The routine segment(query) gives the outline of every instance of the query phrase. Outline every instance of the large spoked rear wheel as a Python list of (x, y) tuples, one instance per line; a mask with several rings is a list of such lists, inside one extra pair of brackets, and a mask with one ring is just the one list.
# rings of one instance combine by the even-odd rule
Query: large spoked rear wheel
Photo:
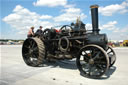
[(116, 60), (116, 55), (114, 51), (111, 46), (108, 46), (108, 49), (106, 51), (109, 57), (109, 65), (110, 63), (109, 67), (112, 67), (114, 64)]
[(35, 67), (38, 66), (43, 63), (43, 62), (45, 55), (45, 47), (43, 42), (38, 38), (29, 38), (25, 40), (23, 44), (22, 51), (22, 55), (24, 60), (27, 65)]
[(90, 78), (100, 78), (108, 69), (109, 65), (109, 61), (108, 56), (104, 50), (100, 46), (94, 45), (88, 45), (84, 47), (79, 51), (79, 55), (77, 57), (76, 63), (78, 68), (82, 75)]

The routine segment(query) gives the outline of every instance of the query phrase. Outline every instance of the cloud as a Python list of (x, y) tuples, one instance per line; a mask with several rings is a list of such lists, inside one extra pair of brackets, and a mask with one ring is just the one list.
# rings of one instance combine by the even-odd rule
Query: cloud
[(113, 32), (117, 33), (121, 33), (119, 32), (123, 33), (127, 33), (128, 35), (128, 24), (127, 26), (121, 29), (117, 28), (118, 29), (113, 30)]
[[(101, 33), (106, 33), (108, 37), (108, 39), (113, 40), (128, 40), (128, 26), (127, 24), (124, 28), (120, 28), (116, 27), (117, 21), (108, 21), (110, 22), (105, 23), (107, 24), (99, 25), (99, 29), (101, 29)], [(88, 30), (92, 30), (92, 24), (88, 23), (86, 25), (86, 29)], [(110, 31), (108, 32), (105, 31)]]
[(116, 27), (116, 24), (119, 22), (115, 21), (110, 21), (107, 23), (102, 25), (101, 24), (99, 28), (103, 31), (104, 30), (110, 31), (108, 33), (107, 31), (108, 38), (114, 40), (123, 40), (128, 39), (128, 25), (127, 25), (123, 28)]
[(70, 8), (62, 10), (63, 11), (69, 13), (78, 13), (76, 12), (80, 13), (82, 11), (78, 8)]
[(43, 15), (39, 18), (42, 19), (52, 19), (52, 16), (48, 15)]
[(88, 30), (92, 30), (92, 24), (88, 23), (86, 25), (86, 29)]
[(128, 10), (127, 9), (123, 9), (123, 10), (119, 12), (122, 14), (123, 14), (127, 12), (128, 12)]
[(54, 18), (54, 21), (57, 22), (66, 22), (64, 21), (68, 22), (71, 22), (76, 20), (78, 16), (79, 17), (80, 15), (81, 19), (83, 19), (87, 17), (84, 13), (83, 14), (79, 8), (68, 8), (60, 11), (65, 12), (60, 15)]
[(10, 25), (14, 28), (20, 31), (18, 32), (21, 34), (25, 33), (23, 34), (25, 34), (31, 26), (33, 26), (37, 28), (41, 25), (44, 27), (51, 26), (53, 26), (53, 23), (52, 23), (47, 20), (52, 18), (52, 16), (48, 15), (40, 15), (34, 12), (32, 12), (25, 8), (20, 5), (18, 5), (14, 8), (13, 13), (10, 14), (2, 19), (2, 20)]
[(36, 6), (42, 6), (53, 7), (62, 6), (66, 8), (70, 8), (75, 6), (75, 4), (68, 4), (68, 0), (38, 0), (35, 2), (33, 2), (33, 5)]
[(67, 22), (72, 21), (77, 20), (75, 19), (79, 16), (81, 16), (82, 20), (83, 19), (88, 16), (84, 15), (86, 14), (83, 14), (79, 8), (72, 8), (74, 7), (69, 8), (65, 8), (62, 10), (60, 11), (63, 12), (61, 15), (53, 17), (54, 16), (48, 15), (42, 15), (35, 13), (37, 12), (32, 12), (26, 8), (22, 7), (24, 6), (18, 5), (13, 9), (12, 13), (7, 16), (5, 16), (2, 20), (8, 24), (13, 28), (18, 31), (18, 33), (23, 35), (24, 33), (24, 35), (27, 34), (28, 29), (32, 26), (34, 26), (36, 28), (35, 30), (37, 30), (38, 27), (41, 25), (42, 26), (45, 28), (50, 28), (57, 25), (61, 25), (58, 23), (64, 22), (62, 21)]
[(128, 1), (125, 1), (120, 4), (114, 4), (103, 7), (104, 6), (100, 7), (99, 8), (99, 13), (100, 13), (105, 16), (111, 16), (115, 13), (119, 13), (123, 14), (127, 12), (128, 12), (128, 8), (127, 10), (128, 5)]
[(37, 2), (33, 2), (33, 5), (36, 6), (45, 6), (52, 7), (59, 6), (63, 6), (67, 5), (67, 0), (37, 0)]
[(100, 25), (100, 29), (101, 29), (114, 30), (115, 28), (116, 23), (117, 25), (117, 21), (112, 21), (108, 22), (108, 23), (101, 26)]
[[(99, 29), (104, 30), (102, 29), (109, 30), (115, 30), (116, 28), (116, 26), (115, 26), (117, 23), (117, 21), (108, 21), (110, 22), (105, 23), (107, 24), (99, 25)], [(88, 30), (92, 30), (92, 24), (88, 23), (86, 25), (86, 29)]]
[(20, 5), (17, 5), (15, 9), (14, 8), (13, 12), (17, 12), (23, 9), (24, 8)]
[(122, 28), (117, 28), (110, 33), (108, 35), (109, 39), (120, 40), (128, 40), (128, 25), (125, 26), (125, 27), (121, 29)]
[(53, 18), (54, 21), (58, 23), (59, 21), (59, 23), (64, 22), (68, 22), (75, 21), (77, 17), (79, 17), (80, 15), (81, 19), (83, 19), (87, 17), (83, 12), (82, 14), (81, 9), (73, 7), (76, 5), (72, 4), (68, 4), (68, 1), (66, 0), (37, 0), (37, 2), (33, 2), (33, 5), (36, 6), (46, 6), (50, 7), (63, 6), (64, 8), (64, 9), (60, 11), (63, 12), (61, 15), (53, 17), (49, 17), (52, 18)]

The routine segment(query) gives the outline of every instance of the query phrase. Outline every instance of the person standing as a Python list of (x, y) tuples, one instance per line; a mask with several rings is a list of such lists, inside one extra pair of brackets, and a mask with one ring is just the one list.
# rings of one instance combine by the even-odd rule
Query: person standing
[(27, 37), (33, 37), (34, 35), (34, 27), (31, 27), (28, 32)]

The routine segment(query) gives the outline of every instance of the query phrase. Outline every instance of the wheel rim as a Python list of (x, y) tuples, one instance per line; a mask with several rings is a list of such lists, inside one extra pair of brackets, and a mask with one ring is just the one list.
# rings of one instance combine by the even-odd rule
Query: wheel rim
[(106, 51), (109, 57), (110, 62), (108, 63), (110, 63), (110, 67), (115, 63), (116, 59), (116, 55), (114, 51), (111, 46), (108, 46), (108, 47), (107, 51)]
[(86, 76), (88, 77), (95, 78), (102, 76), (106, 71), (108, 68), (108, 60), (107, 56), (104, 51), (101, 50), (101, 48), (98, 48), (94, 46), (88, 46), (86, 47), (80, 51), (80, 52), (77, 62), (79, 70)]
[(74, 29), (72, 27), (68, 25), (65, 25), (59, 29), (62, 31), (62, 30), (66, 30), (68, 26), (69, 27), (71, 31), (72, 30)]
[(64, 26), (60, 28), (60, 32), (62, 32), (62, 33), (66, 32), (67, 29), (68, 31), (68, 35), (71, 36), (71, 33), (69, 32), (73, 31), (73, 28), (72, 27), (68, 25), (64, 25)]
[(26, 64), (29, 65), (34, 66), (38, 64), (38, 60), (39, 52), (37, 44), (33, 39), (28, 39), (24, 42), (23, 46), (22, 55), (23, 53), (23, 58)]

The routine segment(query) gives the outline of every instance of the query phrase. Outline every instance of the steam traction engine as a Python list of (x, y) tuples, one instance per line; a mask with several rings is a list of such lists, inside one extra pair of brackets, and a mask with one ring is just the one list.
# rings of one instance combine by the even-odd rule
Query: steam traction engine
[(28, 66), (32, 66), (35, 67), (40, 65), (44, 63), (44, 61), (50, 59), (50, 58), (61, 59), (71, 59), (76, 58), (76, 64), (81, 74), (87, 77), (94, 78), (98, 78), (102, 76), (108, 69), (110, 67), (115, 63), (116, 59), (115, 53), (111, 47), (107, 44), (108, 42), (106, 34), (99, 34), (98, 23), (98, 5), (92, 5), (91, 7), (90, 5), (91, 11), (92, 21), (92, 25), (93, 29), (91, 31), (93, 32), (88, 32), (90, 31), (86, 30), (85, 25), (83, 22), (78, 19), (77, 18), (77, 22), (75, 24), (73, 23), (70, 25), (65, 25), (61, 27), (59, 31), (58, 31), (55, 29), (45, 29), (43, 33), (41, 34), (39, 34), (34, 37), (28, 38), (24, 41), (22, 49), (22, 55), (25, 62)]

